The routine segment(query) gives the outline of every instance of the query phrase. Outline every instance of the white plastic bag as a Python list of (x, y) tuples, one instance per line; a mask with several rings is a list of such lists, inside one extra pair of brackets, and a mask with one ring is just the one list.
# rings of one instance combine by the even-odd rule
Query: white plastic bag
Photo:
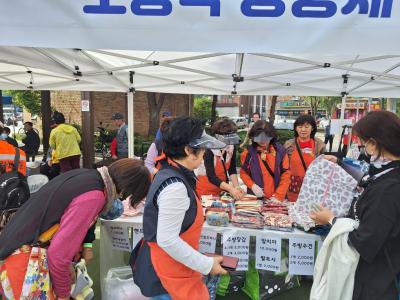
[(143, 296), (138, 286), (134, 284), (132, 272), (131, 267), (127, 266), (125, 267), (115, 268), (108, 270), (107, 276), (104, 280), (104, 291), (102, 296), (102, 300), (141, 300), (150, 299)]

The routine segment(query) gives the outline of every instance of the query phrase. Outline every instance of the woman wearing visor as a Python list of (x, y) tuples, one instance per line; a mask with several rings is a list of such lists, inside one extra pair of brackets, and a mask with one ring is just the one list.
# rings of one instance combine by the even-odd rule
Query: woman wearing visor
[(200, 120), (188, 117), (182, 117), (174, 120), (170, 125), (167, 131), (163, 133), (164, 151), (166, 158), (162, 161), (160, 169), (155, 176), (146, 199), (143, 220), (144, 239), (136, 247), (132, 253), (130, 263), (132, 267), (135, 282), (140, 288), (143, 295), (159, 300), (169, 299), (180, 300), (204, 300), (209, 299), (208, 291), (202, 280), (202, 274), (226, 274), (225, 270), (221, 267), (222, 257), (210, 258), (198, 252), (200, 237), (204, 220), (202, 205), (196, 194), (196, 178), (193, 171), (200, 166), (206, 149), (219, 149), (224, 148), (225, 144), (206, 134)]
[(198, 178), (196, 189), (199, 196), (208, 195), (218, 195), (223, 191), (227, 191), (236, 199), (241, 199), (244, 194), (239, 185), (236, 166), (236, 152), (237, 150), (235, 146), (239, 144), (240, 139), (236, 132), (237, 132), (237, 126), (233, 121), (227, 118), (223, 118), (215, 122), (212, 127), (212, 131), (217, 139), (227, 145), (227, 146), (222, 149), (210, 149), (205, 151), (204, 158), (204, 164), (200, 166), (197, 172)]
[(255, 123), (249, 133), (249, 136), (252, 141), (252, 145), (242, 153), (241, 158), (242, 166), (240, 171), (240, 175), (243, 181), (248, 188), (248, 192), (253, 194), (260, 198), (274, 198), (281, 201), (285, 199), (290, 183), (289, 159), (284, 147), (276, 142), (277, 137), (274, 128), (269, 122), (259, 120)]

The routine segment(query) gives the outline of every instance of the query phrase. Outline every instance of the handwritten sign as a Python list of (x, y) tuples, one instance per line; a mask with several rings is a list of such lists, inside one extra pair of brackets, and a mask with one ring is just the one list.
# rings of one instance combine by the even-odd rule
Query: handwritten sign
[(315, 250), (315, 240), (292, 238), (289, 241), (289, 274), (296, 275), (312, 275), (314, 270)]
[(256, 268), (258, 269), (276, 272), (280, 272), (281, 262), (281, 238), (273, 238), (262, 236), (256, 236)]
[(224, 233), (223, 238), (223, 255), (235, 257), (239, 258), (239, 262), (236, 271), (248, 271), (249, 251), (249, 246), (250, 236), (246, 235), (239, 232)]
[(133, 224), (132, 229), (132, 245), (134, 249), (136, 246), (140, 241), (143, 237), (143, 229), (142, 224)]
[(112, 247), (114, 250), (118, 250), (130, 252), (132, 251), (131, 244), (128, 234), (128, 230), (126, 226), (110, 223), (106, 223), (106, 229), (108, 232), (110, 236)]
[(215, 253), (217, 238), (217, 232), (211, 230), (203, 229), (200, 239), (200, 244), (199, 251), (202, 253)]

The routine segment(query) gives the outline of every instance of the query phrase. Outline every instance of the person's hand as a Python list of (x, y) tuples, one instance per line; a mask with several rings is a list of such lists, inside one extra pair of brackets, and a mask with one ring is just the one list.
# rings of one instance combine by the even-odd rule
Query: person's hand
[(85, 261), (86, 265), (90, 264), (90, 263), (93, 259), (94, 257), (93, 250), (92, 248), (84, 247), (82, 253), (82, 257)]
[(221, 256), (217, 256), (219, 257), (213, 257), (213, 264), (212, 268), (210, 272), (211, 275), (224, 275), (228, 273), (225, 269), (222, 268), (221, 264), (223, 260), (223, 257)]
[(52, 160), (49, 160), (47, 163), (49, 167), (51, 167), (53, 163), (52, 164)]
[(229, 192), (233, 196), (235, 200), (239, 200), (243, 198), (244, 194), (244, 193), (240, 188), (236, 188), (232, 186), (232, 187)]
[(112, 159), (115, 160), (119, 159), (118, 158), (116, 155), (112, 155)]
[(263, 189), (256, 184), (253, 184), (252, 188), (251, 186), (251, 189), (256, 197), (259, 198), (265, 197), (264, 196), (264, 194)]
[(281, 201), (274, 196), (272, 196), (272, 197), (268, 199), (272, 202), (282, 203), (284, 201)]
[(331, 222), (335, 216), (334, 215), (328, 208), (324, 207), (321, 205), (319, 205), (318, 210), (316, 210), (310, 213), (310, 216), (313, 221), (318, 225), (323, 225), (327, 224)]
[(336, 156), (330, 155), (323, 155), (323, 158), (334, 163), (337, 163), (338, 162), (338, 158)]

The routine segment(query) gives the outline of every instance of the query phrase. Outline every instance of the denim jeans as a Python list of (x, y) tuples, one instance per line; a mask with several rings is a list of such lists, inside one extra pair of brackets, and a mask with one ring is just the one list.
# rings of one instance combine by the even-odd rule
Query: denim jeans
[(152, 297), (152, 300), (172, 300), (172, 298), (167, 294), (162, 294), (164, 295), (160, 295), (158, 296)]

